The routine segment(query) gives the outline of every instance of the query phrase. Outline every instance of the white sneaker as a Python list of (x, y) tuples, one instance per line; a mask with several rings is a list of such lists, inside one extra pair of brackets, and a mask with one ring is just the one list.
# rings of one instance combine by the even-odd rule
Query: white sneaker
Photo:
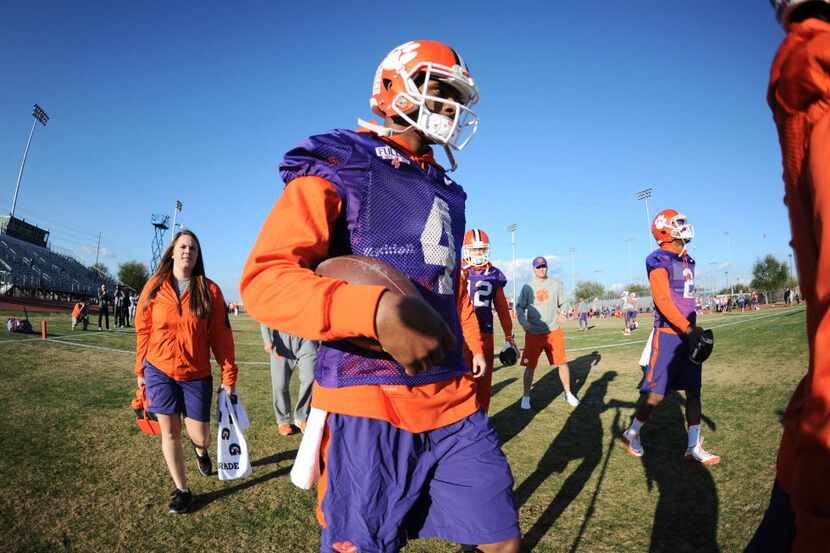
[(580, 403), (576, 396), (569, 392), (566, 392), (565, 397), (565, 399), (569, 405), (573, 407), (577, 407)]
[(521, 401), (521, 409), (525, 410), (529, 410), (531, 409), (530, 398), (529, 396), (522, 396)]
[(633, 432), (630, 428), (623, 433), (622, 443), (624, 447), (629, 455), (636, 457), (642, 457), (644, 453), (642, 445), (640, 441), (640, 437), (638, 432)]
[(692, 448), (687, 448), (685, 455), (685, 458), (690, 461), (695, 461), (705, 465), (712, 465), (720, 463), (720, 456), (709, 453), (703, 447), (703, 438), (701, 437), (697, 445)]

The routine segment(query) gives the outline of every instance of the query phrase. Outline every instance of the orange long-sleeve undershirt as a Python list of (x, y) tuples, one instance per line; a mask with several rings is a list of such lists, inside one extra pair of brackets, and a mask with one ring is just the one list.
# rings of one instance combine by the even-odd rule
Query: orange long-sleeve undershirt
[(503, 288), (497, 288), (494, 299), (494, 306), (505, 336), (507, 339), (513, 335), (512, 320), (508, 303)]
[[(383, 287), (348, 284), (344, 281), (316, 276), (312, 268), (327, 257), (333, 228), (343, 209), (342, 201), (332, 183), (318, 177), (300, 177), (289, 183), (269, 214), (243, 270), (240, 286), (246, 308), (254, 318), (267, 326), (310, 339), (333, 340), (354, 337), (377, 338), (374, 322), (377, 306)], [(421, 432), (450, 424), (474, 412), (476, 405), (472, 376), (466, 375), (452, 380), (420, 386), (388, 385), (362, 385), (339, 388), (326, 388), (315, 384), (311, 404), (326, 411), (385, 420), (408, 431)], [(456, 282), (456, 299), (465, 343), (475, 353), (482, 353), (483, 347), (477, 321), (465, 288)]]
[(792, 232), (792, 244), (796, 255), (801, 292), (807, 304), (807, 332), (810, 348), (810, 362), (805, 376), (796, 389), (785, 412), (783, 423), (784, 431), (778, 457), (777, 470), (778, 482), (789, 495), (795, 516), (796, 533), (792, 553), (825, 551), (830, 529), (830, 438), (830, 69), (830, 24), (816, 19), (808, 19), (801, 23), (790, 25), (788, 35), (778, 51), (772, 68), (768, 98), (779, 132), (786, 189), (785, 202), (788, 208)]

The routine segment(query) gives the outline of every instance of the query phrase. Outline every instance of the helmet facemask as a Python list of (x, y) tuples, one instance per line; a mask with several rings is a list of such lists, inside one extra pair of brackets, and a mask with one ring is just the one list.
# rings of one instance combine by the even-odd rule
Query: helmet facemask
[[(449, 67), (431, 62), (424, 62), (414, 67), (407, 75), (401, 67), (399, 74), (407, 89), (397, 94), (392, 103), (392, 109), (398, 117), (436, 143), (460, 150), (467, 145), (476, 131), (479, 123), (477, 116), (469, 107), (478, 101), (478, 93), (472, 79), (464, 75), (460, 66)], [(450, 86), (456, 91), (459, 101), (430, 94), (428, 90), (430, 80), (435, 80)], [(452, 105), (454, 114), (452, 117), (431, 111), (426, 104)]]
[(485, 265), (489, 262), (489, 245), (482, 242), (474, 242), (470, 244), (462, 246), (462, 258), (464, 265), (474, 267), (481, 267)]

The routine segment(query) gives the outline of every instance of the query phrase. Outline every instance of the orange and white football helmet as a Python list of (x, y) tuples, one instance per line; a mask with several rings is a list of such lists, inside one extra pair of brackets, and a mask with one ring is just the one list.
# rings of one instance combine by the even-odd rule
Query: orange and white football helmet
[[(489, 237), (486, 232), (480, 229), (470, 229), (465, 233), (462, 245), (462, 263), (465, 268), (470, 267), (481, 267), (489, 264), (489, 252), (490, 244)], [(479, 250), (474, 253), (472, 250)]]
[[(417, 40), (408, 42), (392, 50), (380, 64), (374, 78), (370, 107), (380, 117), (397, 116), (435, 142), (459, 150), (465, 147), (477, 130), (478, 118), (470, 108), (480, 99), (478, 89), (463, 59), (451, 48), (442, 42), (427, 40)], [(435, 79), (452, 87), (457, 93), (458, 101), (429, 95), (427, 90), (430, 79)], [(453, 105), (455, 115), (451, 118), (442, 114), (434, 113), (427, 108), (427, 102)], [(359, 124), (383, 136), (388, 136), (400, 132), (358, 119)]]
[(675, 239), (681, 239), (685, 243), (691, 241), (694, 237), (694, 229), (692, 225), (688, 224), (686, 216), (673, 209), (667, 209), (658, 213), (652, 223), (652, 233), (659, 244), (673, 241)]
[[(777, 20), (786, 28), (789, 23), (790, 17), (795, 8), (809, 1), (812, 2), (817, 0), (769, 0), (776, 13)], [(829, 4), (830, 0), (818, 0)]]

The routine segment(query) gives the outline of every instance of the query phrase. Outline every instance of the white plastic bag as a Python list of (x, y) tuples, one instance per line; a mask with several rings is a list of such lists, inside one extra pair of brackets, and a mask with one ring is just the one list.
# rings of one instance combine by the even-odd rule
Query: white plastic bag
[(217, 450), (218, 476), (220, 480), (229, 480), (243, 478), (252, 472), (247, 444), (243, 433), (244, 427), (240, 426), (240, 422), (248, 423), (246, 413), (244, 421), (240, 421), (237, 411), (244, 412), (241, 402), (238, 397), (234, 406), (224, 389), (219, 391), (217, 405)]
[(326, 411), (312, 407), (306, 422), (306, 426), (301, 443), (290, 474), (291, 480), (294, 485), (305, 490), (309, 489), (320, 479), (320, 449), (327, 415)]

